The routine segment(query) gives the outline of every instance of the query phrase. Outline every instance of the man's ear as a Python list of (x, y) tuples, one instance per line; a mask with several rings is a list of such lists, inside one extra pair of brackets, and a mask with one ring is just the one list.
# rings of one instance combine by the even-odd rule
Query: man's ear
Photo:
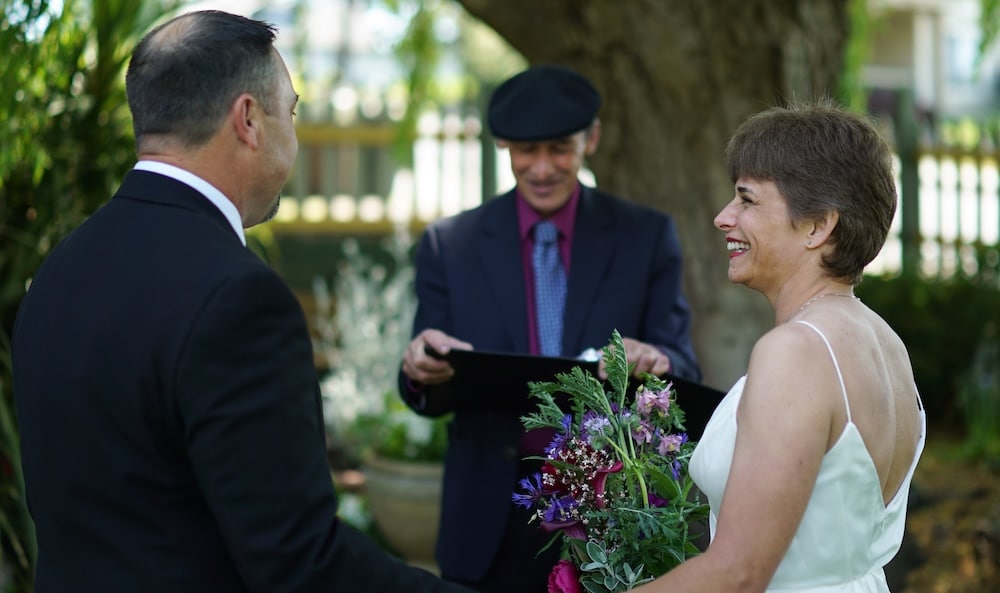
[(595, 118), (592, 124), (586, 133), (585, 140), (585, 150), (584, 154), (588, 156), (592, 155), (596, 150), (599, 144), (601, 135), (601, 123), (599, 118)]
[(252, 95), (245, 93), (235, 98), (228, 115), (229, 122), (237, 137), (240, 141), (255, 149), (259, 146), (260, 138), (260, 120), (261, 110), (260, 105)]

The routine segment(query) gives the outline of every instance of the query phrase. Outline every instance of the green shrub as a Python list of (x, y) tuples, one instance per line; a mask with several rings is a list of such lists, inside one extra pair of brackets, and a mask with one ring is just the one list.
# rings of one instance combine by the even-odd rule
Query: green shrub
[(971, 368), (962, 378), (959, 384), (959, 405), (965, 421), (966, 433), (963, 451), (967, 457), (987, 463), (1000, 470), (1000, 338), (997, 334), (997, 327), (992, 326), (987, 329), (987, 334), (977, 348)]
[(447, 425), (451, 416), (430, 419), (418, 415), (406, 406), (396, 391), (384, 394), (384, 406), (380, 412), (369, 412), (358, 416), (345, 432), (344, 438), (355, 447), (356, 451), (362, 455), (374, 454), (381, 457), (400, 460), (435, 462), (444, 460), (447, 444)]
[[(856, 291), (859, 297), (886, 320), (900, 336), (909, 352), (916, 382), (927, 411), (928, 419), (936, 428), (959, 433), (964, 429), (965, 416), (959, 401), (960, 383), (971, 369), (977, 348), (989, 332), (1000, 328), (1000, 289), (984, 281), (964, 278), (930, 279), (902, 276), (889, 278), (866, 276)], [(1000, 366), (995, 350), (991, 364), (995, 367)]]

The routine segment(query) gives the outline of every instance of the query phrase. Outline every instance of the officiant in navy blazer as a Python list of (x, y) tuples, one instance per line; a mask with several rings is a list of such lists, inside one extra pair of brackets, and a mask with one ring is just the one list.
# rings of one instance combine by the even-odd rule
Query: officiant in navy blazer
[(140, 159), (111, 200), (56, 247), (38, 271), (18, 313), (13, 342), (13, 375), (28, 503), (37, 531), (36, 593), (192, 593), (395, 592), (456, 593), (469, 591), (398, 561), (337, 517), (337, 502), (326, 457), (319, 391), (306, 321), (295, 296), (275, 272), (245, 247), (244, 228), (266, 220), (277, 210), (278, 196), (298, 151), (293, 116), (298, 99), (282, 59), (272, 45), (276, 31), (267, 24), (216, 11), (185, 14), (152, 31), (135, 49), (125, 80)]
[(558, 545), (536, 559), (548, 536), (510, 501), (519, 479), (537, 470), (538, 462), (521, 462), (524, 456), (541, 453), (550, 435), (524, 433), (517, 413), (508, 405), (511, 398), (526, 398), (527, 391), (496, 393), (485, 376), (483, 389), (457, 394), (451, 380), (455, 369), (440, 357), (454, 348), (574, 357), (589, 348), (602, 349), (616, 328), (624, 337), (628, 361), (636, 364), (635, 372), (670, 373), (697, 381), (701, 377), (690, 339), (690, 312), (681, 287), (681, 249), (672, 219), (665, 214), (615, 197), (577, 181), (585, 158), (596, 150), (600, 137), (600, 96), (589, 80), (569, 68), (541, 64), (516, 75), (497, 87), (488, 107), (488, 123), (500, 146), (508, 148), (517, 188), (472, 210), (432, 223), (424, 233), (416, 255), (416, 290), (418, 302), (413, 339), (403, 356), (399, 390), (416, 412), (431, 416), (454, 412), (446, 461), (437, 560), (444, 577), (488, 593), (518, 590), (544, 593), (548, 574), (558, 557)]

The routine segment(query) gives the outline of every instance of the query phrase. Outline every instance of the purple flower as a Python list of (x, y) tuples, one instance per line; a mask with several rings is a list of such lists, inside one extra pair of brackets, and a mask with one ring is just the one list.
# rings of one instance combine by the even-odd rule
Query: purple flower
[(654, 428), (648, 420), (641, 420), (632, 433), (633, 440), (638, 444), (652, 443), (654, 434)]
[(534, 478), (534, 484), (530, 478), (520, 479), (519, 486), (528, 493), (524, 494), (515, 492), (512, 497), (513, 503), (526, 509), (531, 509), (543, 495), (541, 472), (537, 472), (531, 477)]
[(665, 456), (669, 454), (674, 454), (680, 451), (681, 445), (687, 441), (687, 435), (686, 434), (674, 434), (663, 436), (659, 442), (657, 449), (657, 451), (661, 456)]
[(551, 506), (545, 511), (542, 525), (544, 530), (546, 523), (550, 524), (558, 524), (575, 522), (576, 518), (573, 511), (580, 505), (572, 496), (563, 496), (561, 497), (553, 497), (551, 501)]
[(671, 469), (672, 475), (675, 480), (680, 480), (680, 472), (682, 465), (680, 461), (676, 459), (674, 459), (671, 464)]
[(610, 420), (605, 416), (593, 411), (589, 411), (585, 413), (581, 422), (581, 436), (589, 442), (594, 447), (595, 438), (599, 439), (604, 436), (605, 430), (611, 426)]
[(546, 454), (552, 457), (561, 449), (565, 446), (571, 435), (572, 419), (572, 415), (568, 414), (563, 417), (561, 422), (563, 431), (560, 433), (556, 433), (551, 442), (545, 450)]
[(658, 508), (667, 506), (669, 501), (652, 492), (648, 493), (648, 500), (650, 507)]
[(556, 531), (562, 531), (568, 538), (586, 540), (586, 534), (582, 523), (578, 517), (576, 510), (579, 506), (578, 502), (569, 496), (552, 497), (551, 505), (545, 512), (540, 525), (544, 532), (549, 533)]

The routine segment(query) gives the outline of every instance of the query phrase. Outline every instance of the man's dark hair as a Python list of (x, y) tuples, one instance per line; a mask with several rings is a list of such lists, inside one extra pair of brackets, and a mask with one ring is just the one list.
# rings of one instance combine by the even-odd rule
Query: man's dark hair
[(157, 27), (144, 37), (134, 50), (126, 76), (126, 88), (137, 147), (146, 135), (167, 135), (190, 147), (200, 146), (215, 134), (232, 102), (242, 93), (253, 95), (267, 112), (271, 112), (279, 70), (273, 47), (276, 31), (270, 24), (219, 11), (201, 11), (185, 14)]

